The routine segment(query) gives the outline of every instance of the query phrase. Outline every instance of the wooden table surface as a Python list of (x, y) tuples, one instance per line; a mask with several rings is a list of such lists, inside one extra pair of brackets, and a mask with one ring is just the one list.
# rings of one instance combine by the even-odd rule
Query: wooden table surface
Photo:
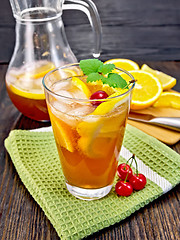
[[(180, 13), (180, 5), (177, 0), (166, 1), (160, 0), (142, 1), (144, 0), (115, 0), (109, 1), (97, 0), (95, 1), (101, 17), (103, 33), (102, 50), (101, 60), (106, 60), (110, 58), (129, 58), (137, 61), (140, 65), (146, 63), (153, 67), (176, 77), (178, 81), (175, 90), (180, 91)], [(49, 221), (46, 217), (41, 209), (31, 196), (21, 181), (4, 147), (4, 140), (8, 135), (11, 129), (31, 129), (44, 126), (49, 126), (49, 123), (40, 123), (29, 119), (21, 115), (11, 102), (7, 94), (5, 86), (5, 75), (12, 52), (14, 41), (14, 21), (11, 15), (10, 7), (7, 0), (2, 0), (0, 12), (0, 36), (1, 34), (0, 43), (1, 48), (0, 55), (0, 240), (42, 240), (46, 239), (59, 240), (56, 232)], [(90, 236), (86, 239), (101, 239), (144, 240), (148, 239), (167, 240), (175, 240), (180, 239), (180, 207), (179, 209), (180, 196), (179, 185), (175, 188), (124, 220), (112, 226)], [(71, 14), (65, 11), (64, 16), (64, 21), (66, 28), (66, 32), (71, 46), (78, 59), (84, 58), (90, 55), (90, 47), (92, 43), (90, 29), (87, 20), (83, 14), (77, 13)], [(180, 142), (171, 147), (180, 154)]]

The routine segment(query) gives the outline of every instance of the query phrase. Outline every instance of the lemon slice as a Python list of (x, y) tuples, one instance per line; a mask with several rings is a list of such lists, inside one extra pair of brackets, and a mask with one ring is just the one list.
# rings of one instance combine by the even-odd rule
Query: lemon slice
[(155, 107), (170, 107), (178, 109), (180, 109), (180, 93), (172, 92), (163, 92), (158, 99), (153, 105)]
[[(56, 117), (50, 108), (49, 107), (49, 112), (52, 125), (55, 138), (58, 144), (63, 147), (67, 149), (68, 151), (73, 152), (74, 150), (74, 146), (73, 141), (74, 143), (74, 137), (72, 131), (71, 131), (69, 126), (65, 123)], [(58, 113), (57, 114), (58, 116)]]
[[(81, 122), (77, 125), (77, 132), (78, 132), (80, 136), (91, 136), (95, 134), (96, 135), (98, 134), (103, 126), (104, 122), (106, 122), (109, 124), (111, 123), (104, 117), (103, 116), (110, 112), (116, 107), (121, 104), (126, 100), (127, 96), (121, 95), (123, 96), (118, 96), (123, 93), (127, 91), (127, 89), (123, 89), (125, 90), (120, 90), (117, 92), (108, 97), (109, 101), (104, 102), (99, 105), (93, 112), (88, 115), (87, 116), (85, 120)], [(94, 115), (99, 115), (99, 119), (97, 116)], [(111, 127), (114, 129), (114, 126)], [(113, 98), (114, 96), (114, 100)]]
[(86, 84), (80, 79), (76, 77), (72, 77), (72, 82), (79, 90), (83, 92), (88, 99), (90, 98), (91, 94), (91, 93)]
[[(120, 89), (118, 90), (107, 98), (106, 97), (106, 101), (101, 103), (91, 114), (92, 115), (104, 115), (110, 112), (119, 105), (122, 104), (127, 98), (127, 96), (125, 95), (119, 96), (122, 94), (128, 91), (128, 89)], [(122, 101), (123, 99), (124, 101)]]
[(54, 69), (55, 69), (55, 65), (51, 62), (47, 62), (47, 63), (41, 66), (36, 68), (32, 73), (27, 73), (25, 74), (29, 76), (28, 77), (36, 79), (44, 77), (44, 75), (45, 75), (50, 71)]
[(142, 65), (141, 70), (151, 73), (157, 77), (161, 82), (162, 84), (163, 90), (168, 90), (175, 86), (176, 84), (176, 80), (175, 78), (160, 71), (156, 70), (153, 69), (148, 66), (149, 65), (143, 64), (143, 67)]
[[(78, 124), (77, 127), (77, 131), (81, 137), (80, 138), (78, 142), (78, 145), (82, 152), (89, 157), (94, 158), (100, 158), (104, 156), (104, 152), (99, 146), (103, 146), (107, 149), (110, 143), (109, 141), (116, 138), (117, 134), (117, 132), (120, 128), (121, 125), (123, 125), (122, 121), (125, 121), (126, 117), (125, 113), (122, 118), (124, 119), (122, 120), (121, 121), (120, 116), (104, 117), (104, 115), (110, 112), (116, 107), (120, 104), (122, 104), (125, 100), (127, 96), (118, 96), (123, 93), (121, 92), (127, 92), (127, 88), (126, 90), (120, 90), (110, 96), (108, 101), (106, 102), (101, 103), (91, 114), (87, 115), (86, 119)], [(99, 144), (100, 141), (103, 144)]]
[[(28, 91), (26, 91), (14, 86), (15, 85), (9, 85), (9, 87), (14, 94), (21, 96), (25, 98), (40, 100), (44, 100), (45, 98), (44, 90), (43, 89), (31, 90), (31, 89)], [(30, 92), (31, 91), (33, 92)]]
[(58, 132), (58, 136), (56, 136), (56, 140), (60, 145), (68, 150), (68, 151), (73, 152), (74, 150), (74, 146), (73, 146), (69, 132), (60, 124), (59, 123), (55, 125), (57, 126), (55, 128), (58, 130), (54, 130)]
[[(131, 105), (131, 109), (137, 110), (140, 109), (144, 109), (152, 105), (158, 99), (162, 92), (162, 85), (159, 79), (152, 74), (141, 70), (133, 70), (135, 71), (130, 71), (130, 72), (137, 81), (133, 90), (132, 97)], [(124, 76), (123, 76), (124, 78), (126, 77)]]
[[(139, 67), (137, 63), (133, 61), (128, 59), (123, 59), (119, 58), (117, 59), (111, 59), (105, 62), (104, 64), (113, 64), (117, 67), (121, 68), (127, 71), (135, 70), (139, 70)], [(113, 72), (115, 71), (116, 73), (116, 70), (113, 70)]]
[[(92, 137), (81, 137), (78, 142), (78, 145), (81, 150), (82, 150), (83, 154), (84, 154), (90, 158), (102, 159), (106, 158), (108, 153), (111, 152), (113, 153), (113, 147), (115, 144), (116, 139), (115, 138), (101, 137), (97, 137), (97, 139), (95, 135), (91, 138)], [(104, 150), (105, 148), (106, 150), (105, 152)], [(103, 149), (102, 148), (103, 145)]]

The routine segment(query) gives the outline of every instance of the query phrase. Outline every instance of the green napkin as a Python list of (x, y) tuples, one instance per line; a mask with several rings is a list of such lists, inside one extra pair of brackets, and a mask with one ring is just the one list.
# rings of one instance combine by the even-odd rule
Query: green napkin
[[(143, 190), (134, 192), (130, 197), (118, 197), (113, 188), (109, 195), (99, 200), (93, 201), (85, 201), (77, 199), (70, 194), (66, 189), (58, 155), (54, 139), (52, 132), (37, 132), (22, 130), (15, 130), (11, 131), (9, 136), (5, 141), (5, 146), (11, 157), (17, 171), (22, 181), (32, 196), (42, 209), (53, 225), (61, 239), (81, 239), (99, 230), (119, 222), (150, 202), (169, 190), (180, 182), (180, 155), (154, 138), (131, 126), (127, 125), (126, 131), (120, 158), (120, 161), (125, 162), (128, 157), (132, 155), (132, 153), (136, 154), (140, 172), (145, 174), (148, 179), (146, 187)], [(116, 179), (114, 184), (118, 181)]]

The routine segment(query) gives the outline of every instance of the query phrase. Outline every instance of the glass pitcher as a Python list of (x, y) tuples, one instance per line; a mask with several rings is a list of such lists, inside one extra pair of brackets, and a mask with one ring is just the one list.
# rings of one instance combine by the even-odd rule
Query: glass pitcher
[(6, 83), (7, 91), (11, 100), (18, 110), (28, 117), (35, 120), (42, 121), (48, 121), (49, 117), (46, 105), (43, 87), (42, 86), (42, 79), (45, 74), (51, 70), (64, 65), (77, 62), (76, 58), (71, 50), (67, 41), (61, 16), (63, 10), (70, 9), (82, 10), (87, 16), (90, 22), (94, 36), (94, 47), (93, 56), (97, 58), (100, 54), (101, 36), (101, 25), (99, 16), (95, 4), (90, 0), (67, 0), (65, 4), (63, 0), (10, 0), (13, 13), (16, 20), (16, 41), (13, 55), (6, 74)]

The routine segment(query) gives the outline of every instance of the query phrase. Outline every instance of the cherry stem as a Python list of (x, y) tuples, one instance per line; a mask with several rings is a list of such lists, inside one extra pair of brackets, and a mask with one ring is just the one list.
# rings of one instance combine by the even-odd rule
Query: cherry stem
[(136, 166), (136, 174), (138, 177), (138, 166), (136, 158), (135, 160), (135, 155), (134, 153), (132, 157), (135, 162)]
[(128, 172), (124, 181), (126, 183), (129, 173), (129, 172), (132, 165), (133, 159), (132, 157), (128, 159), (128, 161), (127, 160), (126, 165), (127, 167), (127, 161), (128, 162), (129, 162), (129, 160), (132, 159), (130, 164), (129, 167)]
[(124, 87), (121, 89), (124, 89), (130, 86), (130, 84), (131, 84), (137, 81), (136, 79), (132, 79), (134, 80), (130, 80), (128, 84)]

